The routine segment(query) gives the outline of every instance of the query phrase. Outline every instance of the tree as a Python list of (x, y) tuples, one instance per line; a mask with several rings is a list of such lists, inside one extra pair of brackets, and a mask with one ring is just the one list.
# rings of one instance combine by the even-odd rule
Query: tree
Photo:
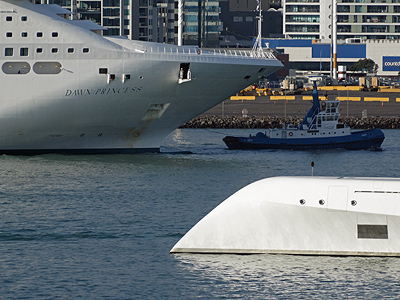
[(366, 71), (370, 73), (376, 73), (378, 69), (378, 65), (371, 59), (367, 59), (361, 59), (354, 64), (349, 68), (349, 71)]

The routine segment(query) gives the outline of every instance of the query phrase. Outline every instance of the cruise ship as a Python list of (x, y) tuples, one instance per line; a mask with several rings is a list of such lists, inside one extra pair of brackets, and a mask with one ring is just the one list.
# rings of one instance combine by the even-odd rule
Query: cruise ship
[(0, 104), (0, 154), (26, 155), (52, 153), (95, 154), (153, 152), (159, 152), (163, 139), (176, 128), (226, 99), (233, 94), (257, 81), (260, 76), (271, 74), (283, 66), (270, 52), (205, 50), (197, 47), (181, 46), (129, 40), (122, 37), (107, 37), (99, 34), (100, 26), (89, 21), (67, 20), (71, 12), (56, 5), (39, 5), (23, 0), (1, 0), (0, 5), (0, 21), (1, 61), (0, 84), (1, 97)]

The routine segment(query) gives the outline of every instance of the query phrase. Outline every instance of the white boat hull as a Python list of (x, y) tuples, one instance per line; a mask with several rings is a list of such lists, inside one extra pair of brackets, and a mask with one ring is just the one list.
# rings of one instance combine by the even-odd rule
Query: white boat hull
[(376, 256), (400, 256), (400, 180), (372, 178), (367, 179), (351, 178), (276, 177), (262, 180), (249, 185), (228, 198), (200, 221), (172, 248), (171, 253), (187, 252), (194, 253), (230, 253), (243, 254), (260, 253), (314, 255), (353, 255)]
[[(0, 71), (0, 153), (38, 153), (55, 152), (100, 153), (150, 151), (158, 151), (165, 136), (184, 123), (212, 107), (257, 80), (259, 76), (272, 73), (282, 66), (275, 58), (260, 59), (246, 55), (228, 54), (222, 55), (214, 52), (198, 51), (194, 48), (126, 40), (119, 38), (105, 38), (74, 25), (63, 19), (41, 12), (43, 5), (35, 5), (25, 1), (11, 0), (0, 2), (1, 18), (12, 14), (14, 21), (7, 23), (7, 31), (13, 32), (14, 38), (2, 41), (3, 48), (13, 48), (15, 54), (11, 57), (1, 55), (0, 62), (3, 72)], [(43, 61), (61, 65), (61, 72), (54, 74), (38, 74), (33, 66)], [(178, 79), (181, 64), (190, 64), (192, 79), (181, 84)], [(7, 74), (7, 66), (23, 62), (30, 70), (21, 74)], [(29, 50), (29, 56), (18, 56), (21, 44)], [(27, 31), (28, 38), (20, 37), (21, 28)], [(37, 31), (43, 31), (43, 37), (36, 38)], [(25, 23), (19, 21), (23, 15), (28, 17)], [(59, 38), (52, 38), (52, 32), (57, 32)], [(36, 48), (41, 48), (42, 52), (38, 54)], [(74, 53), (68, 53), (67, 49), (73, 49)], [(51, 53), (52, 49), (57, 49), (57, 53)], [(85, 54), (82, 49), (90, 49)], [(99, 69), (105, 70), (104, 75)]]

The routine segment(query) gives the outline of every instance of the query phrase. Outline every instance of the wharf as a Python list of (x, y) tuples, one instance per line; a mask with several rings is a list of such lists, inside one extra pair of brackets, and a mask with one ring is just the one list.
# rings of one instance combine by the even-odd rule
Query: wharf
[[(229, 116), (243, 116), (243, 110), (247, 110), (247, 115), (260, 117), (265, 116), (275, 116), (279, 117), (292, 116), (304, 116), (310, 108), (311, 95), (311, 91), (305, 91), (300, 94), (292, 95), (282, 95), (256, 96), (251, 100), (242, 99), (237, 96), (233, 98), (234, 100), (227, 99), (222, 103), (205, 112), (200, 116), (218, 116), (222, 117)], [(400, 92), (368, 92), (349, 90), (328, 90), (326, 91), (319, 91), (320, 98), (324, 100), (326, 95), (330, 101), (338, 98), (341, 102), (339, 109), (342, 117), (361, 117), (366, 113), (368, 117), (400, 117)]]
[[(310, 108), (311, 104), (311, 91), (307, 91), (297, 95), (277, 96), (257, 96), (241, 100), (235, 96), (232, 100), (228, 99), (194, 119), (181, 126), (181, 128), (280, 128), (283, 123), (287, 123), (298, 124)], [(341, 116), (340, 121), (354, 129), (382, 128), (380, 129), (400, 129), (400, 92), (369, 92), (357, 91), (330, 90), (318, 92), (322, 100), (327, 96), (329, 100), (333, 100), (337, 97), (341, 102), (339, 109)], [(243, 117), (243, 111), (247, 115)]]

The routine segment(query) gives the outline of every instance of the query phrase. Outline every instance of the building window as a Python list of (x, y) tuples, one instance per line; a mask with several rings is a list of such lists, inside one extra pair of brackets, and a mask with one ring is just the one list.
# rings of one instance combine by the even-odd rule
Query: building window
[(41, 32), (37, 32), (37, 37), (43, 37), (43, 33)]
[(6, 35), (6, 37), (12, 37), (12, 32), (7, 32)]
[(28, 56), (28, 48), (24, 47), (22, 48), (20, 48), (20, 56)]
[(28, 33), (26, 32), (22, 32), (21, 35), (21, 37), (27, 37), (28, 35)]
[(58, 32), (52, 32), (52, 37), (58, 37)]
[(5, 48), (5, 56), (13, 56), (13, 48)]

